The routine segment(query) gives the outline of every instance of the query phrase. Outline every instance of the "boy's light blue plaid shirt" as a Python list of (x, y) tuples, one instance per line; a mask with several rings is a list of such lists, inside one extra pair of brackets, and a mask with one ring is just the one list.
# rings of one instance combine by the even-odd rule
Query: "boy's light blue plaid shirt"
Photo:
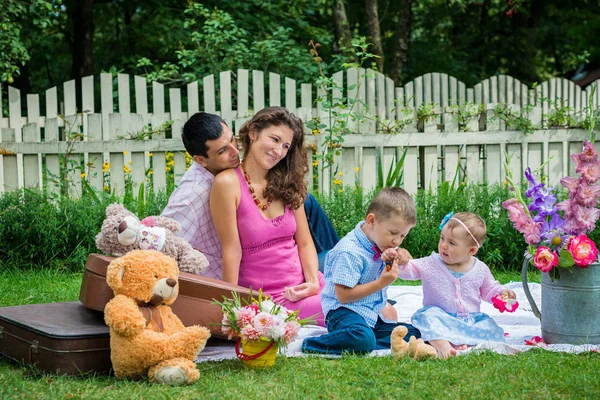
[(325, 316), (330, 311), (342, 307), (348, 308), (362, 316), (370, 327), (374, 327), (379, 317), (388, 322), (395, 322), (383, 318), (381, 312), (387, 301), (387, 287), (368, 296), (353, 302), (342, 304), (335, 295), (335, 283), (351, 288), (357, 285), (371, 282), (379, 278), (385, 265), (378, 256), (374, 261), (375, 252), (373, 248), (374, 244), (366, 236), (361, 228), (365, 221), (362, 221), (349, 233), (326, 255), (324, 267), (325, 275), (325, 285), (322, 295), (322, 306)]

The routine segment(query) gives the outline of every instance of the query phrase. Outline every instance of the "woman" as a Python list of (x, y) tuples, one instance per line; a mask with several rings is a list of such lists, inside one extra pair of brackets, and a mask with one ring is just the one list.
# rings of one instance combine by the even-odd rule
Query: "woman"
[(324, 326), (320, 295), (324, 285), (323, 276), (318, 270), (317, 254), (309, 230), (303, 204), (307, 192), (304, 177), (308, 169), (307, 154), (303, 144), (303, 128), (302, 121), (282, 107), (269, 107), (260, 111), (249, 121), (242, 126), (239, 132), (245, 158), (238, 168), (224, 171), (215, 177), (210, 198), (210, 208), (216, 230), (222, 245), (224, 281), (263, 291), (293, 310), (299, 309), (301, 318), (313, 316), (319, 325)]

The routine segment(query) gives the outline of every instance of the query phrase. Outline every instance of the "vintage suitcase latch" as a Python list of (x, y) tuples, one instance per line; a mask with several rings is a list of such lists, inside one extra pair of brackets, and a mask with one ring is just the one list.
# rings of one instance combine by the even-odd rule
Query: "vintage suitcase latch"
[(37, 354), (39, 353), (39, 341), (37, 340), (33, 340), (31, 346), (31, 352)]

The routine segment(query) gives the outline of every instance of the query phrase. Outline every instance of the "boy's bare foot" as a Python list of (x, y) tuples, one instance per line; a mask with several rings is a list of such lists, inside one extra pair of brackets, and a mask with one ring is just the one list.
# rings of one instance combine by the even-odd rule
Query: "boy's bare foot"
[(450, 343), (449, 341), (445, 340), (429, 340), (429, 344), (435, 348), (438, 353), (438, 357), (444, 359), (450, 357), (456, 356), (456, 351)]
[(396, 321), (398, 321), (398, 315), (397, 311), (391, 304), (387, 303), (384, 307), (381, 312), (383, 317), (389, 320)]

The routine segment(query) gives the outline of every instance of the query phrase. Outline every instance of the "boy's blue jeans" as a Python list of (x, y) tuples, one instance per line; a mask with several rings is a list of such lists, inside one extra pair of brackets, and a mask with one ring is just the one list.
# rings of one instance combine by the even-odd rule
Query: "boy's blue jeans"
[(344, 352), (352, 352), (361, 354), (368, 353), (374, 350), (389, 349), (391, 332), (398, 326), (402, 325), (408, 327), (408, 333), (403, 340), (408, 341), (411, 335), (420, 338), (420, 332), (410, 324), (400, 323), (386, 323), (380, 317), (373, 328), (368, 325), (362, 316), (355, 312), (343, 307), (328, 312), (326, 319), (326, 325), (329, 333), (317, 337), (307, 338), (302, 342), (302, 351), (308, 353), (335, 354), (341, 354)]
[(307, 198), (304, 203), (305, 212), (307, 217), (309, 228), (319, 259), (319, 271), (324, 272), (323, 263), (325, 256), (329, 250), (333, 248), (340, 240), (333, 226), (321, 207), (313, 195), (308, 194)]

